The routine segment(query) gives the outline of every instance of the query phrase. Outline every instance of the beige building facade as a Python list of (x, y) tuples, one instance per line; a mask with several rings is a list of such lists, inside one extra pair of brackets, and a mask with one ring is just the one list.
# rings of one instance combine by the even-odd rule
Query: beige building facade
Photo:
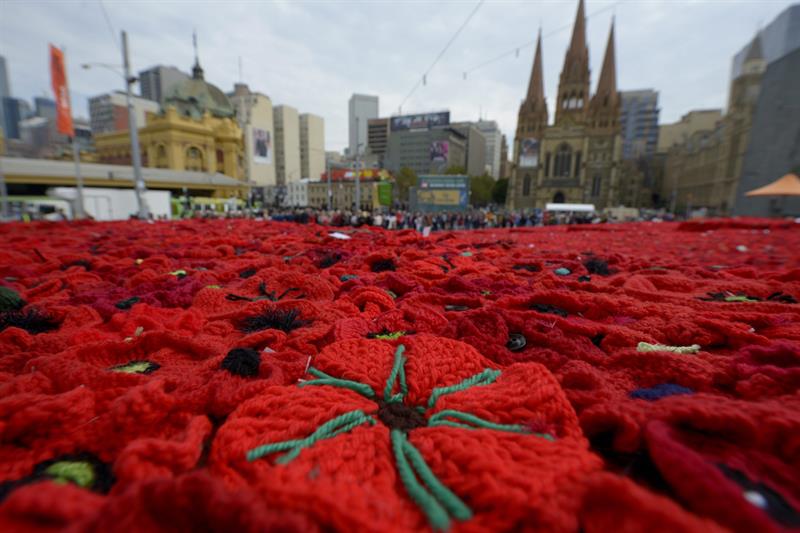
[(300, 114), (299, 120), (300, 132), (300, 145), (301, 177), (316, 181), (320, 179), (325, 170), (325, 151), (324, 118), (308, 113)]
[(269, 97), (263, 94), (251, 92), (247, 85), (238, 83), (229, 97), (236, 112), (239, 125), (243, 132), (244, 150), (244, 169), (245, 177), (254, 185), (260, 187), (276, 185), (275, 133), (272, 102)]
[(675, 145), (684, 143), (695, 133), (699, 131), (710, 131), (714, 129), (717, 123), (722, 117), (722, 109), (709, 109), (707, 110), (694, 110), (682, 116), (680, 120), (674, 123), (661, 125), (659, 128), (659, 134), (657, 148), (657, 153), (667, 153), (669, 149)]
[(302, 178), (300, 154), (300, 130), (298, 110), (285, 104), (274, 107), (275, 144), (276, 164), (276, 185), (284, 186), (293, 181), (298, 181)]

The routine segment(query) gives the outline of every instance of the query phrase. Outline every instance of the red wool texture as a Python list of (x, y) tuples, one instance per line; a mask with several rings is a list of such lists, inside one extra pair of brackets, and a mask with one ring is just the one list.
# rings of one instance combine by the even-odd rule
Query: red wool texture
[[(239, 220), (4, 224), (0, 230), (0, 431), (0, 531), (214, 530), (457, 531), (800, 531), (800, 226), (791, 222), (739, 219), (698, 222), (526, 228), (420, 234), (367, 227), (344, 230), (350, 240), (333, 239), (327, 227)], [(329, 429), (344, 418), (355, 422), (338, 433)]]

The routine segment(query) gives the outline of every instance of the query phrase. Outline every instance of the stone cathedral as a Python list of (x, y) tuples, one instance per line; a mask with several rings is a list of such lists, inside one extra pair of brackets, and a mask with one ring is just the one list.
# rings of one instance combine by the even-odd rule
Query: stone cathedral
[(598, 209), (619, 204), (622, 143), (620, 133), (620, 97), (617, 91), (613, 21), (611, 27), (597, 88), (592, 96), (590, 89), (589, 54), (586, 39), (586, 25), (584, 1), (580, 0), (571, 39), (560, 76), (558, 93), (555, 98), (555, 122), (549, 126), (549, 116), (544, 91), (541, 32), (537, 44), (527, 94), (519, 109), (514, 152), (515, 169), (510, 181), (506, 204), (509, 209), (544, 208), (547, 203), (592, 203)]

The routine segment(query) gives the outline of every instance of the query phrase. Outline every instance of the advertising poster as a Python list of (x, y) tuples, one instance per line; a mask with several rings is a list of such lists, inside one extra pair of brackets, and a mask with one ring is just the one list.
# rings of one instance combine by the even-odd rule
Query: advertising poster
[(255, 163), (266, 164), (271, 163), (272, 149), (270, 132), (262, 129), (253, 128), (253, 141), (254, 145), (253, 150), (253, 160)]
[(535, 167), (538, 165), (539, 143), (537, 139), (533, 138), (523, 138), (521, 144), (519, 163), (520, 167)]
[(430, 127), (448, 125), (450, 122), (450, 115), (448, 110), (444, 112), (430, 113), (424, 114), (397, 116), (391, 118), (390, 128), (392, 132), (407, 130), (430, 129)]
[(449, 145), (449, 141), (432, 141), (430, 151), (430, 158), (431, 162), (438, 163), (446, 163), (448, 159)]

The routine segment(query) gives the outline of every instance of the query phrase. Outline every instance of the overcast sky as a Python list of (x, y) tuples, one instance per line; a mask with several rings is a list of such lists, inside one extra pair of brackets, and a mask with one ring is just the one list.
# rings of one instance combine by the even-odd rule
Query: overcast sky
[[(14, 97), (51, 96), (47, 48), (49, 42), (65, 48), (76, 116), (88, 116), (87, 97), (122, 88), (121, 78), (103, 69), (82, 70), (80, 64), (93, 61), (119, 64), (118, 32), (124, 28), (129, 35), (132, 66), (136, 71), (157, 64), (175, 65), (188, 73), (193, 62), (192, 29), (197, 28), (201, 63), (207, 79), (228, 93), (239, 79), (237, 58), (242, 57), (243, 79), (253, 90), (267, 94), (275, 104), (286, 104), (325, 117), (327, 149), (342, 149), (347, 143), (347, 102), (353, 92), (379, 95), (381, 115), (395, 114), (403, 100), (478, 3), (470, 1), (226, 1), (104, 0), (108, 21), (98, 0), (0, 0), (0, 54), (6, 57)], [(732, 56), (750, 41), (755, 32), (792, 3), (787, 0), (586, 0), (592, 83), (595, 88), (612, 16), (616, 16), (618, 86), (620, 90), (654, 88), (660, 92), (661, 123), (672, 122), (691, 109), (725, 106)], [(525, 94), (534, 51), (533, 46), (515, 48), (534, 39), (541, 24), (546, 93), (552, 121), (553, 102), (578, 0), (486, 0), (433, 70), (402, 107), (403, 113), (449, 109), (453, 120), (477, 120), (479, 116), (496, 121), (512, 139), (519, 103)], [(480, 68), (470, 69), (511, 49), (511, 54)]]

